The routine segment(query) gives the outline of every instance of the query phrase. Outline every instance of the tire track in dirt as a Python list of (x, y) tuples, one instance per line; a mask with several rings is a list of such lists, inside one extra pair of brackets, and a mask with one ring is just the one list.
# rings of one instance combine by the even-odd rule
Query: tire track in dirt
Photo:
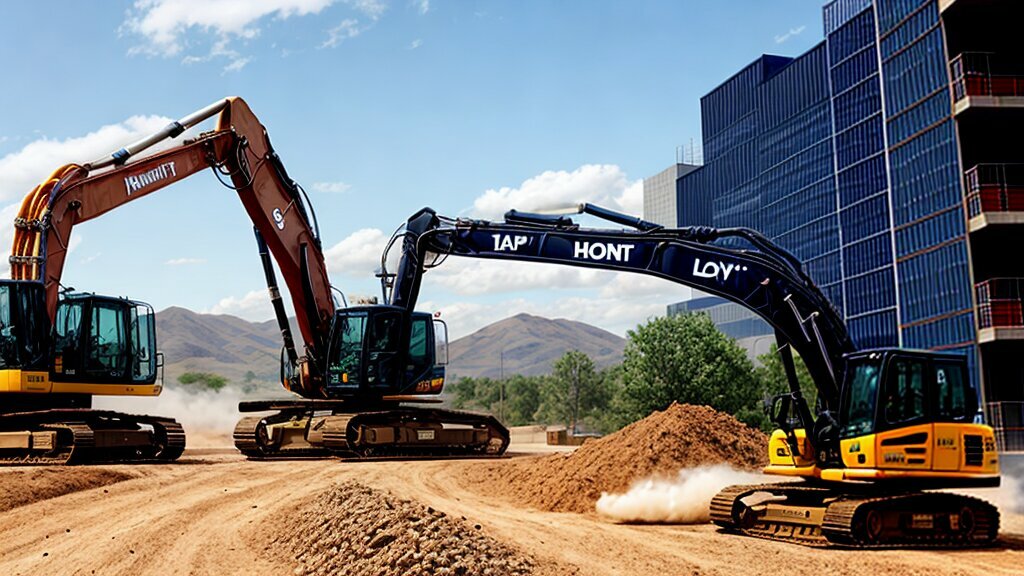
[(816, 549), (725, 534), (710, 525), (682, 526), (615, 525), (592, 514), (556, 513), (525, 509), (486, 491), (486, 486), (472, 484), (476, 492), (468, 491), (466, 478), (495, 462), (461, 461), (369, 462), (308, 461), (246, 462), (236, 454), (208, 454), (172, 465), (110, 466), (110, 470), (129, 470), (140, 477), (99, 488), (78, 492), (12, 509), (0, 515), (0, 575), (172, 574), (291, 574), (291, 558), (267, 558), (260, 552), (273, 536), (258, 526), (341, 480), (352, 480), (481, 524), (485, 533), (536, 557), (541, 575), (565, 574), (577, 567), (580, 574), (735, 574), (739, 575), (828, 573), (840, 576), (874, 576), (890, 574), (1010, 576), (1019, 573), (1024, 561), (1024, 516), (1004, 512), (1003, 545), (994, 549), (970, 551), (905, 550), (870, 552)]

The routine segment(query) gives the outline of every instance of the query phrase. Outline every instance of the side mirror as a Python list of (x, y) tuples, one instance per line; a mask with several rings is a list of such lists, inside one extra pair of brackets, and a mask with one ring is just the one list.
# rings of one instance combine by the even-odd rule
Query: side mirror
[(448, 351), (448, 332), (446, 323), (442, 320), (434, 318), (433, 321), (434, 334), (435, 356), (435, 364), (441, 366), (447, 365), (449, 360)]

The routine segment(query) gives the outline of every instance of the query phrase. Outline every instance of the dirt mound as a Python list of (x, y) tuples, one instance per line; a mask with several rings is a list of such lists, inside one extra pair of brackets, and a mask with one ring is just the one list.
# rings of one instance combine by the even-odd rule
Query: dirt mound
[(454, 519), (434, 509), (349, 481), (325, 491), (288, 514), (287, 518), (272, 518), (266, 531), (281, 534), (266, 551), (279, 557), (294, 557), (297, 575), (326, 575), (330, 574), (363, 575), (474, 575), (513, 576), (533, 574), (534, 560), (481, 533), (481, 526)]
[(50, 468), (14, 469), (0, 471), (0, 512), (21, 506), (75, 492), (99, 487), (134, 478), (128, 473), (99, 468), (48, 467)]
[(548, 511), (592, 512), (602, 492), (624, 492), (636, 481), (649, 477), (675, 475), (680, 469), (708, 464), (728, 463), (743, 469), (753, 469), (765, 465), (767, 455), (767, 440), (764, 434), (741, 423), (731, 416), (708, 407), (674, 403), (669, 407), (601, 439), (589, 441), (572, 453), (500, 462), (470, 469), (468, 480), (489, 493), (497, 492), (524, 504)]

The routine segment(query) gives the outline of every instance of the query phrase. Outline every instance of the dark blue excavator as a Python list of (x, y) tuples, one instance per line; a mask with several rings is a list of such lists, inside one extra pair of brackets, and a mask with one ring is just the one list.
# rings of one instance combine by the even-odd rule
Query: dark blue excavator
[[(453, 256), (546, 263), (651, 275), (722, 297), (754, 311), (773, 327), (790, 390), (772, 399), (767, 408), (777, 428), (770, 436), (767, 473), (796, 481), (726, 488), (713, 499), (711, 514), (715, 524), (749, 535), (808, 544), (877, 547), (900, 545), (939, 547), (983, 546), (995, 541), (1000, 518), (996, 507), (977, 498), (930, 490), (999, 486), (999, 461), (992, 428), (975, 422), (980, 399), (970, 383), (965, 356), (895, 348), (858, 350), (839, 314), (793, 256), (753, 229), (692, 227), (672, 229), (586, 203), (574, 209), (620, 227), (600, 229), (582, 227), (567, 215), (537, 214), (509, 211), (502, 222), (443, 217), (427, 207), (413, 215), (389, 246), (401, 245), (401, 259), (394, 274), (382, 272), (383, 294), (388, 306), (404, 312), (414, 309), (424, 274)], [(794, 367), (794, 351), (802, 358), (814, 382), (814, 391), (801, 390)]]

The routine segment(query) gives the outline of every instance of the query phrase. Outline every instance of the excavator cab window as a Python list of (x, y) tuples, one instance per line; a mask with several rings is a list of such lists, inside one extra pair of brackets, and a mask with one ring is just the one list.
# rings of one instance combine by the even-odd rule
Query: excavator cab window
[(364, 312), (353, 313), (346, 312), (337, 314), (333, 332), (334, 336), (331, 348), (328, 370), (328, 387), (345, 387), (358, 388), (362, 382), (363, 350), (363, 345), (368, 315)]
[(20, 368), (18, 349), (18, 339), (14, 331), (14, 326), (12, 318), (12, 295), (10, 286), (0, 286), (0, 368)]
[(56, 311), (53, 329), (53, 361), (50, 374), (54, 380), (93, 383), (129, 383), (150, 384), (156, 381), (158, 367), (154, 312), (148, 304), (94, 295), (74, 295), (60, 301)]
[(373, 313), (367, 344), (367, 359), (366, 380), (368, 386), (379, 388), (386, 388), (400, 385), (399, 378), (398, 363), (400, 358), (403, 312), (395, 310)]
[(56, 376), (62, 375), (73, 376), (80, 374), (83, 368), (82, 359), (83, 335), (81, 331), (82, 323), (86, 303), (84, 299), (73, 299), (60, 302), (57, 309), (54, 327), (54, 365), (53, 370)]
[(964, 368), (960, 363), (949, 361), (939, 361), (934, 363), (936, 387), (936, 410), (937, 420), (968, 421), (973, 418), (974, 413), (977, 409), (977, 403), (972, 389), (965, 378)]
[(125, 307), (110, 302), (94, 301), (92, 308), (85, 372), (89, 376), (100, 378), (120, 379), (126, 372), (126, 360)]
[(436, 329), (437, 323), (432, 320), (432, 315), (414, 312), (411, 316), (411, 323), (408, 352), (404, 384), (409, 385), (429, 381), (434, 378), (435, 364), (437, 357), (437, 336)]
[(140, 383), (150, 383), (155, 380), (157, 373), (157, 357), (155, 345), (155, 317), (152, 307), (145, 304), (137, 303), (130, 310), (130, 319), (129, 332), (132, 372), (132, 381)]
[(44, 300), (45, 293), (40, 283), (7, 281), (0, 283), (0, 369), (45, 369), (45, 352), (48, 346), (46, 322), (41, 319), (45, 316)]
[(926, 363), (923, 359), (896, 357), (889, 363), (883, 395), (882, 410), (886, 423), (892, 425), (906, 425), (922, 420), (926, 417), (925, 394), (925, 375), (927, 367)]
[(433, 319), (435, 357), (435, 363), (440, 366), (448, 365), (448, 332), (446, 323), (438, 319)]
[(842, 426), (842, 437), (854, 437), (872, 433), (875, 428), (876, 405), (882, 366), (880, 358), (873, 358), (869, 357), (851, 363), (847, 383), (844, 387), (840, 421)]

